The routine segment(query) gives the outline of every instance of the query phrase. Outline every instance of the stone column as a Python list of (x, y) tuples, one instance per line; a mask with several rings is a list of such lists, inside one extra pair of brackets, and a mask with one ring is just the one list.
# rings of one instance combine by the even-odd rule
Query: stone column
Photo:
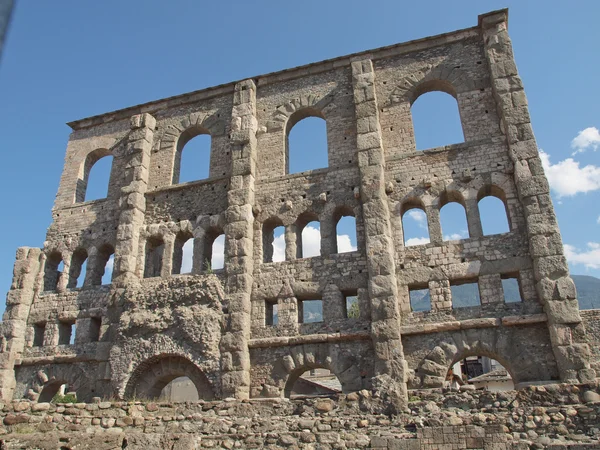
[(452, 309), (452, 296), (451, 292), (450, 283), (448, 280), (439, 280), (435, 281), (429, 281), (428, 285), (430, 294), (431, 310), (434, 311), (447, 310)]
[(428, 227), (430, 242), (439, 245), (443, 244), (443, 238), (440, 220), (440, 214), (439, 209), (435, 206), (429, 206), (425, 208), (425, 212), (427, 216)]
[(252, 208), (254, 203), (256, 164), (256, 133), (257, 129), (256, 108), (256, 86), (251, 79), (236, 84), (233, 103), (230, 140), (232, 159), (232, 174), (228, 196), (228, 207), (225, 214), (225, 269), (227, 276), (226, 293), (229, 300), (229, 319), (227, 328), (221, 341), (222, 375), (222, 393), (224, 397), (249, 398), (250, 380), (250, 362), (248, 344), (250, 336), (251, 314), (251, 303), (250, 299), (253, 281), (253, 238), (254, 218)]
[(173, 262), (173, 258), (175, 243), (176, 236), (170, 233), (163, 236), (164, 248), (162, 258), (162, 265), (161, 272), (160, 276), (164, 278), (168, 277), (172, 275)]
[(297, 227), (295, 224), (291, 224), (285, 227), (285, 237), (284, 235), (285, 243), (285, 260), (288, 261), (295, 260), (297, 256)]
[(143, 225), (146, 206), (145, 197), (148, 182), (150, 155), (156, 123), (154, 117), (146, 113), (132, 116), (130, 124), (131, 129), (124, 153), (120, 157), (125, 160), (120, 200), (121, 209), (117, 231), (117, 242), (115, 250), (113, 276), (113, 286), (124, 286), (130, 281), (137, 280), (136, 270), (139, 248), (140, 230)]
[(588, 382), (595, 379), (595, 371), (590, 368), (590, 351), (578, 308), (575, 286), (570, 276), (549, 191), (549, 185), (544, 173), (530, 122), (527, 101), (514, 59), (511, 41), (507, 31), (507, 10), (479, 16), (479, 21), (484, 41), (484, 48), (491, 75), (493, 93), (496, 101), (502, 129), (507, 141), (509, 154), (514, 164), (514, 175), (518, 196), (524, 206), (525, 223), (529, 239), (529, 247), (532, 258), (537, 292), (548, 318), (548, 324), (552, 346), (561, 379), (570, 382)]
[(503, 303), (504, 299), (502, 281), (500, 274), (489, 274), (487, 275), (479, 275), (478, 284), (481, 304), (496, 303)]
[(353, 90), (356, 111), (357, 129), (357, 147), (358, 161), (361, 179), (360, 191), (365, 229), (367, 262), (369, 277), (369, 295), (371, 306), (371, 334), (374, 348), (375, 372), (373, 387), (384, 395), (388, 395), (399, 411), (407, 406), (406, 379), (406, 367), (400, 333), (400, 314), (397, 299), (398, 294), (397, 289), (393, 239), (390, 223), (390, 214), (387, 196), (385, 192), (385, 165), (375, 86), (375, 74), (371, 60), (366, 59), (352, 62)]
[(0, 328), (4, 342), (0, 350), (0, 398), (4, 401), (11, 401), (16, 385), (14, 369), (15, 360), (20, 358), (25, 346), (25, 338), (30, 307), (37, 289), (36, 279), (42, 267), (43, 259), (41, 249), (35, 248), (21, 247), (17, 251), (12, 283), (7, 296), (6, 308)]
[(466, 212), (469, 235), (470, 238), (478, 238), (483, 236), (483, 232), (477, 198), (470, 198), (465, 201), (466, 207)]

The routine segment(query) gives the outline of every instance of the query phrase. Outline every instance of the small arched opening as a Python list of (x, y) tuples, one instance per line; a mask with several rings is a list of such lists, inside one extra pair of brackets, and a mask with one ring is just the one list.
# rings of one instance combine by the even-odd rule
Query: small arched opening
[(444, 191), (440, 197), (440, 224), (442, 232), (443, 240), (458, 240), (468, 238), (469, 234), (465, 203), (463, 196), (458, 191)]
[(112, 275), (114, 264), (114, 247), (109, 244), (103, 244), (98, 250), (96, 257), (96, 262), (94, 266), (93, 272), (90, 276), (90, 283), (93, 285), (103, 285), (110, 284), (112, 280)]
[(184, 274), (191, 273), (193, 262), (193, 235), (188, 232), (181, 232), (176, 235), (173, 249), (172, 270), (172, 274)]
[(297, 244), (297, 258), (307, 258), (321, 255), (321, 244), (320, 223), (316, 214), (307, 212), (301, 215), (296, 222)]
[(181, 377), (178, 377), (169, 382), (162, 390), (159, 397), (160, 400), (170, 402), (194, 402), (199, 400), (199, 395), (196, 387), (191, 379), (185, 375)]
[(76, 203), (106, 198), (108, 195), (109, 188), (111, 181), (111, 175), (113, 162), (113, 158), (108, 149), (97, 149), (87, 155), (80, 169), (77, 182), (75, 198)]
[(78, 288), (83, 286), (87, 267), (87, 259), (88, 257), (86, 249), (76, 249), (72, 255), (69, 273), (68, 288)]
[(202, 127), (193, 127), (184, 131), (180, 136), (178, 140), (175, 154), (172, 183), (176, 184), (205, 179), (210, 177), (211, 140), (211, 135), (207, 129)]
[(407, 201), (402, 205), (401, 214), (402, 227), (404, 244), (406, 247), (426, 244), (430, 242), (428, 222), (424, 206), (418, 199), (412, 199)]
[(474, 386), (477, 389), (481, 389), (496, 392), (514, 390), (515, 386), (512, 376), (508, 369), (497, 360), (489, 356), (477, 355), (469, 355), (453, 362), (448, 371), (446, 376), (445, 387), (449, 387), (457, 389), (466, 384)]
[[(211, 400), (215, 397), (210, 383), (202, 371), (193, 363), (182, 356), (166, 354), (154, 357), (138, 365), (132, 374), (125, 390), (125, 399), (155, 400), (175, 389), (180, 394), (177, 382), (165, 391), (166, 387), (173, 382), (184, 377), (192, 382), (198, 399)], [(193, 391), (190, 386), (184, 387), (184, 379), (180, 386), (185, 391)]]
[(44, 291), (51, 291), (56, 289), (60, 278), (61, 278), (64, 270), (64, 265), (61, 253), (57, 251), (53, 251), (47, 256), (45, 264), (44, 275)]
[(284, 395), (287, 398), (304, 397), (318, 397), (336, 395), (343, 391), (341, 382), (333, 372), (326, 368), (322, 367), (315, 367), (306, 370), (302, 369), (290, 374), (284, 389)]
[(304, 108), (297, 111), (289, 117), (286, 125), (285, 142), (286, 174), (297, 173), (320, 168), (328, 167), (328, 157), (327, 128), (325, 118), (321, 111), (313, 108)]
[(509, 232), (511, 228), (510, 218), (505, 192), (496, 186), (492, 185), (486, 186), (479, 191), (478, 196), (478, 206), (483, 233), (484, 236), (489, 235), (500, 234)]
[(342, 253), (357, 251), (357, 240), (356, 219), (354, 215), (354, 211), (349, 207), (342, 207), (337, 209), (334, 214), (334, 222), (336, 225), (336, 234), (334, 244), (333, 253)]
[(272, 218), (264, 222), (262, 229), (263, 229), (263, 261), (264, 263), (285, 261), (285, 228), (281, 220), (277, 218)]
[(450, 83), (440, 80), (434, 80), (419, 85), (414, 92), (411, 104), (411, 110), (416, 149), (421, 150), (464, 142), (464, 136), (455, 88)]
[(159, 236), (152, 236), (147, 239), (145, 249), (145, 255), (144, 278), (158, 277), (161, 276), (164, 252), (164, 240)]

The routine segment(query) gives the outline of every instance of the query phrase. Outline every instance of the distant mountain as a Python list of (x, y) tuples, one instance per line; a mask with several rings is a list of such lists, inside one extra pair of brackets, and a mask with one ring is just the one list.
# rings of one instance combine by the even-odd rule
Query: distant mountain
[(600, 309), (600, 279), (592, 276), (580, 275), (571, 275), (576, 285), (579, 304), (580, 309)]
[[(600, 309), (600, 279), (592, 276), (578, 275), (571, 275), (576, 285), (580, 309)], [(459, 307), (475, 306), (480, 303), (477, 285), (472, 283), (456, 286), (452, 286), (452, 295), (454, 306)], [(431, 309), (430, 297), (428, 288), (421, 290), (411, 291), (411, 304), (413, 311), (425, 311)], [(520, 296), (517, 281), (509, 280), (503, 280), (503, 286), (505, 297), (507, 301), (520, 301)]]

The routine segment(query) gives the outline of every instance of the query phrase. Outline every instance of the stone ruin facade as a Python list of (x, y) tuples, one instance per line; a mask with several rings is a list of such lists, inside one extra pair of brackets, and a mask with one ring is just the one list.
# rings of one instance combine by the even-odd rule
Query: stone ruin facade
[[(345, 393), (365, 390), (386, 397), (396, 410), (406, 409), (409, 389), (441, 387), (452, 364), (470, 355), (484, 355), (498, 360), (507, 368), (517, 387), (539, 382), (592, 383), (600, 364), (597, 315), (590, 315), (590, 327), (580, 314), (549, 192), (529, 118), (527, 102), (507, 31), (507, 10), (481, 15), (475, 27), (334, 59), (164, 99), (73, 122), (63, 171), (44, 248), (19, 248), (1, 329), (0, 393), (3, 400), (20, 399), (47, 402), (63, 383), (80, 399), (155, 399), (167, 383), (180, 376), (190, 377), (203, 400), (280, 398), (289, 396), (295, 380), (308, 369), (327, 368), (337, 376)], [(421, 94), (441, 90), (457, 99), (465, 143), (416, 152), (410, 106)], [(326, 119), (329, 167), (289, 175), (287, 136), (298, 120), (313, 116)], [(206, 180), (178, 184), (183, 145), (200, 133), (211, 136), (210, 173)], [(503, 201), (511, 231), (484, 237), (477, 202), (488, 195)], [(439, 208), (454, 201), (465, 207), (470, 237), (449, 242), (442, 239)], [(401, 215), (413, 207), (426, 212), (431, 243), (405, 248)], [(114, 157), (106, 199), (84, 202), (88, 175), (95, 162), (108, 154)], [(335, 224), (344, 215), (356, 218), (357, 251), (337, 253)], [(477, 281), (482, 304), (466, 308), (453, 308), (451, 285)], [(302, 259), (300, 232), (312, 220), (320, 222), (321, 256)], [(224, 269), (211, 271), (205, 264), (216, 236), (225, 235)], [(323, 321), (302, 324), (303, 301), (322, 300)], [(410, 290), (429, 288), (431, 312), (411, 311)], [(272, 262), (273, 229), (285, 226), (285, 262)], [(523, 301), (504, 303), (501, 280), (516, 277)], [(193, 270), (180, 275), (183, 242), (193, 238)], [(114, 254), (113, 283), (101, 285), (106, 262)], [(347, 317), (346, 297), (358, 297), (359, 317)], [(87, 268), (83, 288), (75, 287), (85, 260)], [(271, 325), (275, 304), (279, 323)]]

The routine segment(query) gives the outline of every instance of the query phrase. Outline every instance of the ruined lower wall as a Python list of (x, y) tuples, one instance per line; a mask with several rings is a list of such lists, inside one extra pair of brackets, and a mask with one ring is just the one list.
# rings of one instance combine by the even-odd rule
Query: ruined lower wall
[(596, 309), (597, 310), (582, 310), (580, 313), (587, 333), (591, 354), (591, 366), (596, 369), (596, 371), (600, 370), (600, 310)]
[(182, 449), (213, 448), (366, 448), (412, 450), (423, 449), (490, 449), (499, 450), (541, 448), (564, 449), (600, 448), (600, 397), (598, 384), (587, 385), (562, 385), (532, 386), (523, 390), (498, 393), (483, 391), (444, 392), (440, 390), (412, 391), (407, 412), (394, 416), (386, 414), (386, 402), (365, 390), (336, 397), (287, 400), (265, 400), (176, 403), (107, 402), (68, 404), (31, 403), (27, 401), (17, 401), (3, 405), (0, 445), (1, 449), (72, 449), (76, 448), (113, 449), (163, 448)]

